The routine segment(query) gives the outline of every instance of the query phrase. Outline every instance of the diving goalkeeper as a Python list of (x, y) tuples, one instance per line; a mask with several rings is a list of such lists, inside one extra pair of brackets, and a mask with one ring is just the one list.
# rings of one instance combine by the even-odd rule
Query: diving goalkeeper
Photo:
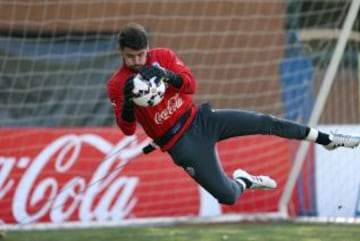
[[(216, 154), (215, 146), (218, 141), (233, 137), (259, 134), (266, 135), (275, 135), (283, 138), (309, 141), (322, 145), (330, 151), (338, 147), (356, 148), (360, 142), (360, 137), (340, 134), (327, 134), (310, 127), (294, 122), (263, 113), (258, 113), (242, 110), (214, 109), (207, 103), (198, 106), (193, 103), (193, 95), (196, 91), (197, 83), (189, 68), (180, 60), (172, 50), (165, 48), (149, 49), (149, 37), (143, 26), (133, 23), (125, 26), (118, 35), (119, 50), (123, 63), (116, 71), (107, 83), (108, 96), (113, 106), (117, 124), (125, 135), (133, 135), (139, 122), (147, 135), (153, 139), (155, 144), (144, 149), (147, 153), (156, 146), (170, 155), (176, 165), (180, 166), (199, 184), (217, 199), (219, 203), (230, 205), (235, 204), (245, 189), (275, 189), (277, 185), (275, 180), (267, 176), (254, 176), (241, 169), (234, 170), (232, 177), (228, 177), (224, 172)], [(140, 73), (146, 80), (153, 77), (164, 78), (168, 85), (164, 98), (158, 105), (149, 107), (141, 107), (134, 104), (132, 99), (133, 77), (136, 73)]]

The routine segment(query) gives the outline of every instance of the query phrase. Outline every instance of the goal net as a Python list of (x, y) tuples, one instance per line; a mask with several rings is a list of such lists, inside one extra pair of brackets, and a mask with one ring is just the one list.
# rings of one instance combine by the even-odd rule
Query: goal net
[(8, 229), (25, 229), (59, 227), (75, 227), (157, 223), (281, 219), (295, 217), (310, 217), (320, 221), (338, 218), (353, 222), (360, 214), (360, 156), (358, 150), (339, 150), (328, 152), (320, 146), (308, 145), (272, 136), (251, 136), (234, 138), (218, 143), (217, 150), (224, 169), (230, 176), (234, 169), (241, 167), (252, 173), (272, 176), (279, 184), (275, 191), (246, 192), (234, 206), (221, 205), (205, 191), (196, 185), (186, 173), (172, 162), (167, 154), (157, 151), (143, 156), (141, 149), (150, 141), (139, 127), (135, 136), (125, 137), (115, 124), (112, 108), (106, 96), (106, 82), (121, 64), (117, 49), (117, 33), (124, 24), (131, 22), (143, 24), (151, 34), (151, 47), (170, 47), (190, 67), (200, 86), (194, 98), (197, 104), (210, 101), (214, 108), (233, 108), (264, 112), (314, 126), (325, 131), (353, 132), (360, 133), (359, 47), (360, 43), (359, 0), (349, 1), (322, 0), (312, 1), (259, 0), (223, 1), (201, 0), (162, 0), (100, 1), (96, 0), (58, 1), (0, 1), (0, 219)]

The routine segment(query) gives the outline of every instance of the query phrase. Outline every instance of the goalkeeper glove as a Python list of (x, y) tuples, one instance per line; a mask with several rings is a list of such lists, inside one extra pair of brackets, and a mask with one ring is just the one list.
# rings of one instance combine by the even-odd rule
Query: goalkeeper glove
[(177, 88), (181, 87), (183, 83), (183, 80), (181, 76), (177, 74), (158, 65), (154, 65), (150, 66), (146, 66), (142, 67), (139, 69), (139, 73), (146, 79), (150, 80), (152, 77), (156, 76), (160, 78), (164, 78), (164, 81), (172, 85)]
[(134, 85), (133, 81), (134, 75), (133, 75), (129, 77), (125, 82), (123, 90), (123, 103), (122, 118), (128, 122), (134, 122), (135, 120), (134, 104), (133, 99), (134, 95), (132, 91), (134, 87)]

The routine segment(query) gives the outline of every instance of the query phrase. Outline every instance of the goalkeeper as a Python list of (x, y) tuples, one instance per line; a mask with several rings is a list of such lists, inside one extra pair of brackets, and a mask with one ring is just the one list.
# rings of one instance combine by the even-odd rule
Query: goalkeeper
[[(119, 53), (122, 57), (123, 63), (116, 71), (107, 83), (108, 95), (114, 109), (116, 122), (125, 135), (133, 135), (138, 122), (147, 134), (161, 150), (168, 153), (176, 164), (184, 169), (199, 184), (217, 199), (219, 203), (231, 205), (235, 203), (246, 189), (274, 189), (277, 185), (275, 181), (267, 176), (254, 176), (239, 168), (233, 172), (233, 177), (228, 177), (223, 171), (215, 149), (216, 142), (232, 137), (258, 134), (267, 135), (273, 135), (289, 139), (305, 140), (319, 144), (330, 150), (341, 146), (351, 148), (358, 146), (360, 137), (340, 134), (328, 134), (306, 126), (287, 120), (275, 117), (271, 115), (240, 110), (220, 109), (214, 111), (208, 103), (197, 106), (193, 102), (193, 95), (196, 91), (197, 83), (188, 67), (180, 60), (172, 50), (165, 48), (159, 48), (149, 49), (149, 37), (143, 26), (134, 23), (124, 26), (119, 35)], [(163, 99), (158, 105), (149, 107), (135, 106), (132, 100), (133, 76), (139, 72), (146, 80), (155, 76), (159, 78), (165, 78), (168, 85)], [(155, 145), (146, 147), (144, 152), (149, 152)]]

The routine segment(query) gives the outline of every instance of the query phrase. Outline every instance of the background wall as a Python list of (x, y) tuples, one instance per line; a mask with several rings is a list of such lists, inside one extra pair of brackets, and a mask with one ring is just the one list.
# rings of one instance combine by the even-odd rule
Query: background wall
[[(152, 46), (172, 47), (192, 70), (199, 83), (200, 87), (195, 97), (198, 103), (210, 100), (214, 107), (243, 108), (265, 112), (283, 116), (284, 112), (282, 96), (282, 88), (279, 75), (279, 62), (286, 56), (287, 31), (292, 23), (297, 22), (299, 28), (313, 27), (306, 25), (317, 24), (328, 26), (327, 20), (333, 23), (332, 14), (320, 19), (315, 15), (311, 16), (312, 1), (300, 1), (303, 7), (300, 11), (308, 11), (309, 21), (300, 19), (300, 15), (293, 15), (294, 20), (289, 17), (290, 11), (286, 1), (182, 1), (178, 0), (164, 1), (146, 1), (142, 0), (126, 1), (30, 1), (0, 1), (0, 32), (3, 37), (14, 36), (21, 38), (38, 39), (40, 43), (44, 41), (89, 41), (94, 35), (97, 42), (99, 37), (109, 40), (106, 59), (94, 60), (101, 62), (98, 66), (104, 69), (102, 77), (92, 76), (89, 81), (96, 81), (104, 83), (121, 61), (116, 52), (116, 34), (123, 25), (129, 22), (138, 22), (146, 26), (152, 36)], [(328, 102), (321, 119), (323, 123), (343, 122), (350, 123), (359, 122), (359, 110), (348, 112), (346, 106), (358, 103), (358, 86), (355, 67), (351, 67), (338, 74)], [(316, 94), (325, 73), (327, 59), (324, 63), (314, 66), (313, 86)], [(322, 54), (324, 43), (310, 41), (304, 48), (319, 51), (306, 53), (315, 62), (318, 54)], [(17, 71), (10, 67), (19, 64), (6, 62), (2, 71)], [(335, 101), (339, 93), (347, 96), (349, 103)], [(333, 16), (343, 16), (334, 6)], [(103, 108), (102, 112), (111, 115), (111, 109)], [(103, 124), (109, 125), (110, 116)], [(339, 118), (334, 120), (334, 111)], [(101, 94), (102, 98), (106, 98), (106, 94)], [(71, 65), (73, 72), (76, 65)], [(350, 62), (356, 61), (352, 56)], [(29, 66), (35, 66), (32, 61)], [(357, 42), (354, 47), (358, 48)]]
[[(270, 89), (279, 89), (278, 72), (277, 63), (273, 61), (283, 57), (283, 49), (273, 47), (284, 45), (284, 4), (267, 2), (261, 4), (257, 2), (224, 1), (140, 1), (110, 1), (106, 3), (94, 1), (90, 4), (86, 1), (52, 1), (45, 4), (40, 3), (29, 5), (14, 4), (15, 0), (1, 4), (0, 27), (3, 31), (29, 32), (34, 31), (40, 34), (54, 34), (76, 32), (82, 33), (89, 32), (101, 32), (116, 33), (124, 24), (134, 21), (145, 25), (153, 35), (152, 46), (166, 46), (174, 49), (185, 62), (190, 66), (201, 85), (198, 95), (212, 96), (218, 94), (220, 88), (222, 96), (251, 93), (255, 93)], [(237, 98), (224, 100), (220, 98), (212, 101), (215, 106), (240, 107), (248, 106), (255, 108), (270, 102), (280, 102), (280, 91), (274, 91), (270, 95), (260, 99), (254, 98), (243, 98), (240, 104)], [(230, 84), (224, 88), (223, 84), (224, 80), (237, 80), (235, 84)], [(266, 62), (272, 63), (265, 68), (261, 65), (255, 66), (248, 63), (259, 63)], [(276, 32), (278, 38), (269, 40), (267, 35)], [(247, 17), (255, 14), (264, 17), (256, 20)], [(247, 79), (257, 79), (249, 85)], [(248, 32), (262, 31), (255, 35)], [(273, 19), (268, 16), (279, 16)], [(251, 49), (245, 52), (244, 48)]]

